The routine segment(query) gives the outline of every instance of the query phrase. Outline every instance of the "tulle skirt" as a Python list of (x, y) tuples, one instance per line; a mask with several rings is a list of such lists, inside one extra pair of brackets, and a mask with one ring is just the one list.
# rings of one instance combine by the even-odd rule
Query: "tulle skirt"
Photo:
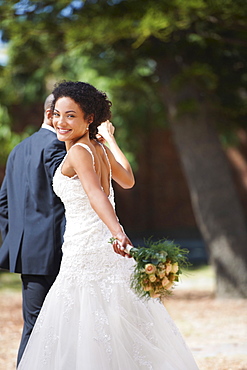
[(157, 301), (142, 302), (121, 281), (112, 281), (109, 276), (99, 282), (90, 280), (85, 284), (79, 284), (62, 276), (58, 277), (47, 296), (30, 338), (19, 366), (18, 370), (144, 370), (191, 370), (198, 369), (196, 364), (179, 331), (163, 305)]

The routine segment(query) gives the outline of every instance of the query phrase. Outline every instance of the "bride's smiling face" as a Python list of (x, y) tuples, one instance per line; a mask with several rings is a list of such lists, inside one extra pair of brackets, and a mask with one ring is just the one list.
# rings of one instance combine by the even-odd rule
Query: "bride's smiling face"
[(53, 114), (53, 124), (56, 131), (58, 140), (71, 142), (72, 145), (82, 137), (89, 134), (88, 128), (90, 119), (89, 118), (85, 119), (85, 114), (77, 103), (72, 99), (68, 97), (61, 97), (56, 101)]

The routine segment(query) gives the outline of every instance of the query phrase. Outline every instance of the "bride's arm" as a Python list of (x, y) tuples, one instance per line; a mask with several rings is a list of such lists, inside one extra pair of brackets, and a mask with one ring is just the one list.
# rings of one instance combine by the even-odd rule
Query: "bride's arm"
[(110, 151), (106, 146), (107, 153), (111, 164), (112, 172), (112, 177), (118, 184), (124, 188), (130, 188), (134, 186), (135, 181), (133, 173), (130, 165), (127, 159), (119, 147), (115, 139), (114, 134), (115, 129), (110, 121), (104, 121), (98, 128), (98, 133), (108, 144)]
[(133, 245), (128, 238), (118, 220), (114, 209), (108, 198), (102, 189), (98, 176), (94, 170), (93, 165), (93, 160), (91, 155), (86, 149), (79, 146), (74, 146), (76, 147), (71, 148), (70, 152), (66, 160), (70, 161), (68, 164), (72, 167), (78, 176), (85, 191), (89, 199), (91, 206), (101, 219), (106, 225), (110, 231), (113, 237), (117, 239), (121, 244), (114, 243), (113, 247), (115, 252), (125, 256), (125, 255), (130, 256), (121, 249), (121, 245), (125, 249), (127, 244)]

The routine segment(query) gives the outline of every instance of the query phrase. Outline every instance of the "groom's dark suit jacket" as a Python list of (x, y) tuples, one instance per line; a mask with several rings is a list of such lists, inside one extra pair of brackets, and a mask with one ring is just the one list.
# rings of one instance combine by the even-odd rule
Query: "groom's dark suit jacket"
[(24, 274), (47, 275), (57, 275), (61, 260), (61, 248), (64, 229), (64, 208), (60, 200), (52, 190), (52, 179), (55, 171), (66, 153), (64, 143), (57, 140), (55, 133), (45, 128), (41, 128), (40, 130), (24, 140), (13, 149), (8, 158), (5, 177), (0, 192), (0, 228), (3, 242), (0, 248), (0, 267), (10, 271)]

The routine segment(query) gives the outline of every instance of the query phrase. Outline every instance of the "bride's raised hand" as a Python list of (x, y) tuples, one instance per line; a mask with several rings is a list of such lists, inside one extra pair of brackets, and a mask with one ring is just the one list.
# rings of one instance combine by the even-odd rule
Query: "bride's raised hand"
[(108, 120), (102, 123), (98, 127), (98, 134), (97, 139), (103, 144), (107, 142), (107, 154), (111, 165), (112, 173), (112, 177), (118, 184), (124, 188), (129, 188), (133, 187), (135, 182), (133, 173), (129, 162), (124, 154), (119, 147), (116, 141), (114, 136), (115, 128), (111, 122)]
[(98, 133), (96, 136), (99, 142), (100, 141), (102, 143), (108, 142), (110, 138), (114, 135), (115, 129), (115, 128), (112, 123), (108, 120), (106, 121), (101, 123), (101, 125), (99, 125), (97, 129), (98, 129)]
[(125, 257), (131, 258), (131, 257), (125, 250), (128, 244), (129, 245), (133, 245), (129, 238), (127, 236), (124, 232), (120, 232), (116, 235), (115, 236), (115, 240), (113, 243), (113, 248), (116, 253), (121, 255)]

